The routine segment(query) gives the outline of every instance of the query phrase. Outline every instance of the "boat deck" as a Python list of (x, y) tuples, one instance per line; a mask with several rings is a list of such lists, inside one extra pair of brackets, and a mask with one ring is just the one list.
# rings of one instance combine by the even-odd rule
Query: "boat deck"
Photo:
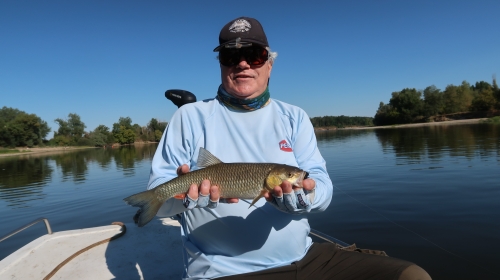
[[(127, 228), (126, 234), (116, 240), (100, 245), (82, 253), (61, 268), (51, 279), (181, 279), (183, 270), (182, 251), (182, 243), (180, 237), (180, 226), (177, 221), (167, 218), (152, 220), (145, 228), (139, 228), (133, 223), (126, 224)], [(101, 240), (114, 236), (121, 231), (121, 227), (116, 225), (109, 225), (100, 227), (58, 232), (49, 235), (45, 235), (31, 242), (4, 259), (0, 261), (0, 279), (42, 279), (67, 258), (83, 248)]]

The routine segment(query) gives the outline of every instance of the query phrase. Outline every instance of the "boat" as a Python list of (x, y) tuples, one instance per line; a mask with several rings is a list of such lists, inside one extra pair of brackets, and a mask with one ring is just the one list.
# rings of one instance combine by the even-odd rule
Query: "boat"
[[(182, 252), (182, 243), (178, 217), (152, 219), (145, 229), (137, 227), (133, 222), (124, 224), (120, 223), (95, 227), (56, 232), (52, 232), (48, 219), (40, 218), (0, 238), (0, 242), (40, 222), (44, 222), (47, 228), (47, 233), (27, 244), (0, 261), (0, 279), (22, 280), (43, 279), (181, 279), (184, 270)], [(348, 246), (344, 242), (312, 229), (310, 235), (317, 239), (338, 244), (342, 246)]]

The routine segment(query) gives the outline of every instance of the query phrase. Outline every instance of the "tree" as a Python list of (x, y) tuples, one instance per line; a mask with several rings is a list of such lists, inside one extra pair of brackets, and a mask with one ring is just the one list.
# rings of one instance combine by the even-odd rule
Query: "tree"
[[(85, 132), (86, 125), (82, 122), (79, 115), (73, 113), (69, 113), (67, 121), (60, 118), (55, 119), (55, 121), (59, 126), (58, 130), (54, 136), (54, 140), (58, 136), (63, 136), (70, 143), (68, 144), (76, 145)], [(62, 144), (62, 142), (66, 143), (66, 141), (55, 141)], [(59, 140), (63, 139), (62, 137), (58, 137)]]
[(43, 144), (43, 141), (50, 131), (47, 123), (34, 114), (28, 114), (15, 108), (9, 108), (4, 106), (0, 111), (0, 146), (8, 147), (23, 146), (33, 147), (35, 145), (39, 145)]
[(87, 135), (89, 136), (88, 137), (91, 141), (92, 145), (96, 146), (101, 147), (111, 144), (114, 142), (114, 138), (108, 127), (104, 125), (100, 125)]
[(167, 123), (165, 122), (159, 122), (156, 118), (152, 118), (148, 124), (147, 125), (147, 140), (152, 141), (156, 141), (156, 142), (160, 140), (163, 133), (166, 128)]
[(424, 89), (423, 93), (424, 99), (423, 112), (424, 116), (428, 117), (440, 114), (442, 114), (444, 111), (443, 93), (433, 85), (428, 87)]
[(469, 111), (472, 101), (474, 97), (474, 89), (464, 80), (460, 86), (448, 85), (443, 93), (444, 113), (448, 114)]
[(379, 107), (373, 120), (373, 123), (378, 126), (395, 124), (399, 123), (399, 114), (396, 109), (395, 109), (389, 104), (384, 104), (383, 102), (379, 102)]
[(86, 125), (81, 121), (80, 116), (76, 114), (70, 113), (68, 116), (68, 124), (71, 132), (71, 136), (77, 141), (82, 137), (85, 132)]
[(120, 127), (117, 133), (114, 134), (114, 137), (115, 141), (121, 144), (130, 144), (134, 143), (135, 139), (135, 134), (133, 130), (131, 129), (127, 129), (123, 126), (120, 126)]
[(406, 88), (401, 91), (392, 93), (392, 97), (389, 102), (389, 105), (397, 111), (398, 115), (399, 123), (409, 123), (413, 122), (416, 117), (422, 115), (423, 102), (421, 99), (421, 92), (419, 92), (414, 88)]
[(493, 86), (486, 82), (482, 81), (478, 82), (472, 87), (475, 93), (474, 99), (472, 101), (470, 108), (473, 111), (487, 111), (492, 110), (497, 106), (497, 102), (495, 94), (496, 93), (494, 85), (496, 85), (496, 81), (494, 79), (494, 84)]
[(115, 141), (121, 144), (129, 144), (134, 143), (135, 139), (135, 134), (133, 129), (132, 122), (131, 118), (127, 117), (120, 117), (118, 123), (114, 123), (112, 133)]

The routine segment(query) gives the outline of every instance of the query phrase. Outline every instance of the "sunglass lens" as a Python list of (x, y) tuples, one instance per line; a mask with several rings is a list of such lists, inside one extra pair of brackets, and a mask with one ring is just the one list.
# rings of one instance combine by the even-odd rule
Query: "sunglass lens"
[(264, 63), (268, 60), (268, 52), (265, 48), (259, 47), (245, 47), (247, 48), (235, 49), (224, 49), (219, 52), (219, 60), (222, 65), (230, 67), (236, 65), (240, 62), (242, 56), (246, 61), (249, 65), (253, 65), (255, 66), (260, 65)]

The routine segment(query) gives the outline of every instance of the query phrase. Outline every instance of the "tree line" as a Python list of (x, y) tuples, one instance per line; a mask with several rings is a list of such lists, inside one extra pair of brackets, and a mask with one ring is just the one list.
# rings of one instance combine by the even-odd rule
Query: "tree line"
[[(334, 126), (339, 128), (357, 126), (389, 125), (430, 121), (430, 117), (448, 114), (470, 112), (482, 112), (500, 110), (500, 90), (494, 77), (492, 84), (483, 81), (477, 82), (472, 86), (464, 80), (461, 85), (448, 85), (443, 92), (433, 85), (421, 90), (413, 88), (406, 88), (397, 92), (393, 92), (388, 104), (381, 102), (374, 117), (323, 116), (310, 119), (314, 127), (323, 127)], [(145, 126), (133, 124), (129, 117), (120, 117), (118, 122), (114, 123), (111, 129), (104, 125), (100, 125), (92, 131), (85, 131), (86, 126), (77, 114), (71, 112), (66, 119), (58, 118), (54, 120), (59, 126), (52, 139), (45, 140), (50, 130), (46, 122), (36, 115), (27, 113), (14, 108), (4, 107), (0, 111), (0, 147), (8, 147), (25, 146), (29, 147), (45, 145), (62, 146), (106, 146), (114, 143), (125, 144), (130, 144), (136, 141), (159, 141), (167, 124), (154, 118)]]
[(150, 141), (155, 142), (159, 141), (167, 124), (166, 122), (161, 122), (154, 118), (151, 119), (146, 126), (141, 126), (137, 124), (132, 124), (131, 117), (120, 117), (118, 122), (114, 123), (111, 129), (104, 125), (100, 125), (92, 131), (85, 131), (86, 126), (77, 113), (70, 113), (66, 119), (58, 118), (54, 120), (59, 126), (52, 139), (47, 140), (46, 137), (51, 130), (45, 121), (36, 115), (27, 113), (14, 108), (4, 106), (0, 111), (0, 147), (16, 147), (25, 146), (29, 147), (49, 145), (50, 146), (106, 146), (114, 143), (125, 144), (131, 144), (137, 141)]
[(414, 88), (406, 88), (400, 91), (392, 93), (392, 97), (387, 105), (380, 101), (379, 107), (373, 120), (375, 125), (386, 125), (410, 123), (423, 122), (429, 121), (430, 117), (455, 113), (476, 112), (485, 112), (489, 111), (500, 110), (500, 90), (494, 77), (492, 84), (484, 81), (480, 81), (472, 85), (465, 81), (460, 85), (448, 85), (443, 92), (433, 85), (428, 87), (423, 90), (417, 90)]
[(314, 117), (310, 119), (314, 127), (328, 127), (333, 126), (339, 128), (351, 127), (356, 126), (373, 126), (373, 117), (358, 117), (360, 116), (350, 117), (342, 115), (340, 116), (332, 116)]

